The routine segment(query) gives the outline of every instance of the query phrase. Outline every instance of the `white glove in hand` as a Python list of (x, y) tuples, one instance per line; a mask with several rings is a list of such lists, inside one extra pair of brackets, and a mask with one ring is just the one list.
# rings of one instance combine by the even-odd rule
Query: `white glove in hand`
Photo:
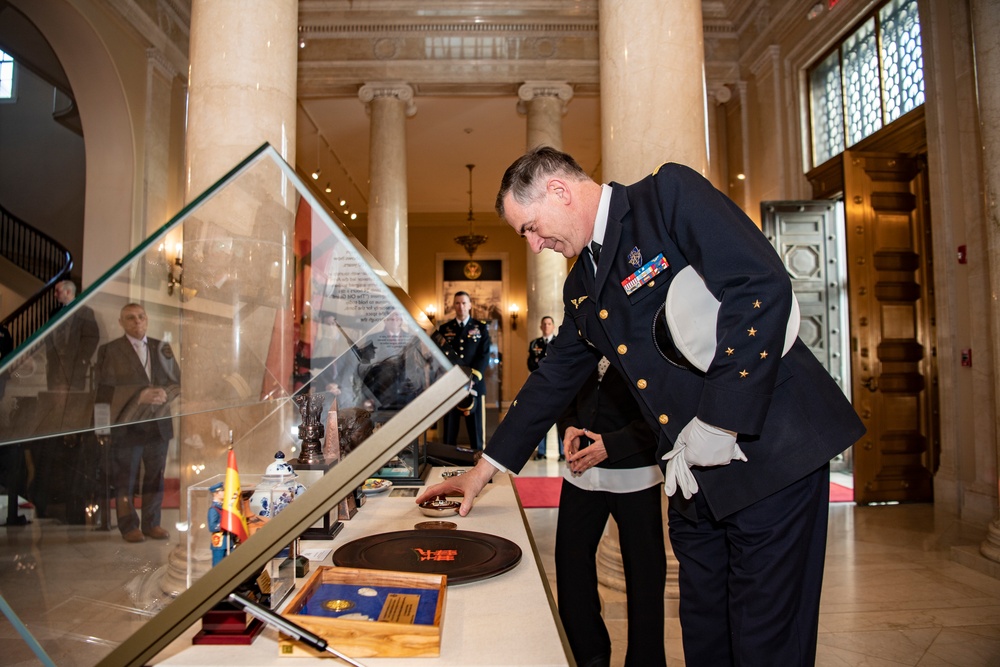
[(706, 423), (695, 417), (681, 431), (675, 444), (675, 449), (682, 445), (686, 447), (684, 456), (688, 465), (713, 466), (727, 465), (733, 460), (747, 461), (746, 457), (736, 441), (736, 436), (734, 432), (719, 428)]
[(679, 488), (685, 499), (690, 499), (694, 493), (698, 492), (699, 488), (686, 460), (684, 451), (686, 447), (677, 443), (672, 450), (663, 456), (663, 459), (668, 461), (666, 465), (664, 477), (664, 490), (666, 495), (672, 496)]

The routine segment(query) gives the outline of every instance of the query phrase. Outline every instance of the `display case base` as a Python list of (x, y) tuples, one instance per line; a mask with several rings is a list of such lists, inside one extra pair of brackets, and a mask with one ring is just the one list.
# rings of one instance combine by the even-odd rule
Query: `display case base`
[(264, 628), (264, 623), (260, 619), (249, 617), (243, 610), (229, 609), (212, 609), (202, 617), (202, 628), (192, 639), (192, 644), (199, 645), (250, 645)]

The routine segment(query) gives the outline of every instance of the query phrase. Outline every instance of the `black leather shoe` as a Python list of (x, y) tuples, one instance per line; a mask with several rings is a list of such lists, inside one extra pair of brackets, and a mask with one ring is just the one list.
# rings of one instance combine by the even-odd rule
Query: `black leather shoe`
[(559, 455), (558, 460), (558, 461), (562, 462), (565, 461), (565, 456), (563, 455)]

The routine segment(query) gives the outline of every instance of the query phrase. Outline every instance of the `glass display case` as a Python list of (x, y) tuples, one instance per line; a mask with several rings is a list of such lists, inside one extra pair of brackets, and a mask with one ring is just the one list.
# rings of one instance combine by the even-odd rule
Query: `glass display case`
[[(318, 201), (272, 147), (263, 145), (55, 315), (0, 366), (0, 480), (15, 508), (32, 506), (34, 517), (24, 526), (13, 516), (0, 549), (0, 608), (21, 640), (5, 657), (60, 665), (143, 664), (238, 585), (261, 572), (304, 531), (323, 522), (367, 478), (400, 460), (411, 478), (420, 480), (423, 432), (467, 394), (468, 377), (448, 361), (428, 335), (433, 325), (348, 231)], [(213, 485), (234, 476), (246, 496), (281, 450), (292, 460), (301, 455), (301, 414), (294, 398), (312, 395), (323, 423), (335, 428), (342, 448), (337, 460), (316, 460), (305, 490), (213, 567), (205, 520)], [(84, 368), (83, 381), (64, 382), (57, 371), (70, 355)]]

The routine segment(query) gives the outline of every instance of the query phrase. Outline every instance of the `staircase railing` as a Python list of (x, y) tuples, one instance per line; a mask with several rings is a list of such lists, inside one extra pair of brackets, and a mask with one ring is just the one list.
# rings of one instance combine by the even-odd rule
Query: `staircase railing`
[(15, 348), (19, 345), (47, 321), (52, 311), (56, 306), (55, 286), (59, 281), (69, 278), (73, 264), (70, 252), (55, 240), (15, 216), (0, 205), (0, 255), (43, 282), (45, 286), (0, 322), (11, 334)]

